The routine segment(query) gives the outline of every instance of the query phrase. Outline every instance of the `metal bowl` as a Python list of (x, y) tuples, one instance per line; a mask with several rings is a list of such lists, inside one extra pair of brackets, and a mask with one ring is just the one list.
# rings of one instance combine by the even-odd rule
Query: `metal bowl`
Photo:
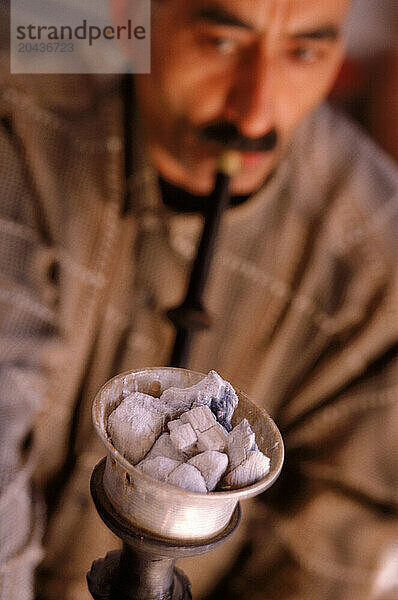
[(96, 430), (107, 450), (107, 457), (104, 476), (104, 488), (109, 500), (120, 516), (132, 525), (164, 538), (191, 541), (211, 538), (221, 532), (228, 524), (239, 501), (259, 494), (271, 486), (277, 478), (282, 468), (284, 453), (282, 437), (274, 422), (263, 410), (252, 403), (245, 394), (236, 389), (239, 401), (232, 420), (234, 426), (246, 417), (256, 435), (256, 441), (260, 450), (270, 458), (270, 470), (266, 476), (254, 484), (237, 490), (202, 493), (192, 492), (157, 480), (135, 468), (113, 445), (107, 431), (107, 423), (109, 415), (122, 401), (122, 390), (124, 385), (135, 391), (150, 393), (156, 381), (161, 392), (170, 387), (184, 388), (195, 384), (205, 377), (204, 374), (183, 369), (160, 367), (122, 373), (107, 382), (96, 395), (93, 405), (93, 420)]

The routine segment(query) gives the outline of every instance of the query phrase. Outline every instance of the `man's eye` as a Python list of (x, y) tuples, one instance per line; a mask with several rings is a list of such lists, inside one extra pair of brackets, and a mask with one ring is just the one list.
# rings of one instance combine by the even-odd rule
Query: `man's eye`
[(237, 49), (238, 45), (236, 41), (230, 38), (216, 37), (211, 39), (212, 46), (216, 49), (218, 53), (225, 55), (233, 54)]
[(297, 61), (306, 64), (310, 64), (322, 58), (322, 52), (318, 49), (307, 47), (298, 47), (291, 50), (290, 53), (291, 57)]

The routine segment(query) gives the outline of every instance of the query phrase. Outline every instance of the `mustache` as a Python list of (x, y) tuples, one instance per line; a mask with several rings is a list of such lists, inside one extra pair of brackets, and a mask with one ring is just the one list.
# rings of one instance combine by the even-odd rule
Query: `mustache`
[(235, 150), (243, 152), (267, 152), (272, 150), (276, 147), (278, 140), (277, 132), (274, 128), (267, 132), (264, 136), (257, 138), (249, 138), (240, 133), (236, 125), (226, 121), (220, 121), (203, 127), (200, 131), (200, 136), (204, 141), (215, 142), (221, 145), (226, 149)]

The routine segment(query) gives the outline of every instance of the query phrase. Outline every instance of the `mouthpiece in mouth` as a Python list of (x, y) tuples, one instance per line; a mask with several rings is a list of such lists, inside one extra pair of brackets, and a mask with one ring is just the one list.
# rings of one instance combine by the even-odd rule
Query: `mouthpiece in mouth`
[(241, 153), (235, 150), (230, 150), (223, 153), (219, 158), (218, 165), (218, 171), (230, 177), (237, 175), (240, 171), (242, 166), (242, 162)]

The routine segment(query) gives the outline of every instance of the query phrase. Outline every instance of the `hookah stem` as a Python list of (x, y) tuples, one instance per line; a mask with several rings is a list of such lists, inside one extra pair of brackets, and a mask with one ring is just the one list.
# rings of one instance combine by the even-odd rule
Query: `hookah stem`
[(133, 106), (134, 104), (133, 77), (131, 73), (125, 73), (121, 82), (121, 89), (123, 101), (123, 119), (124, 141), (124, 164), (125, 186), (125, 192), (122, 210), (122, 216), (127, 215), (131, 209), (131, 180), (133, 161), (133, 143), (132, 139), (133, 131)]
[(230, 176), (222, 171), (217, 171), (214, 189), (210, 196), (203, 229), (197, 253), (192, 269), (185, 299), (179, 307), (169, 312), (169, 317), (176, 327), (176, 335), (169, 366), (180, 367), (185, 367), (188, 361), (189, 353), (195, 330), (209, 327), (209, 318), (205, 310), (202, 306), (202, 298), (209, 272), (222, 215), (229, 203), (229, 186)]

